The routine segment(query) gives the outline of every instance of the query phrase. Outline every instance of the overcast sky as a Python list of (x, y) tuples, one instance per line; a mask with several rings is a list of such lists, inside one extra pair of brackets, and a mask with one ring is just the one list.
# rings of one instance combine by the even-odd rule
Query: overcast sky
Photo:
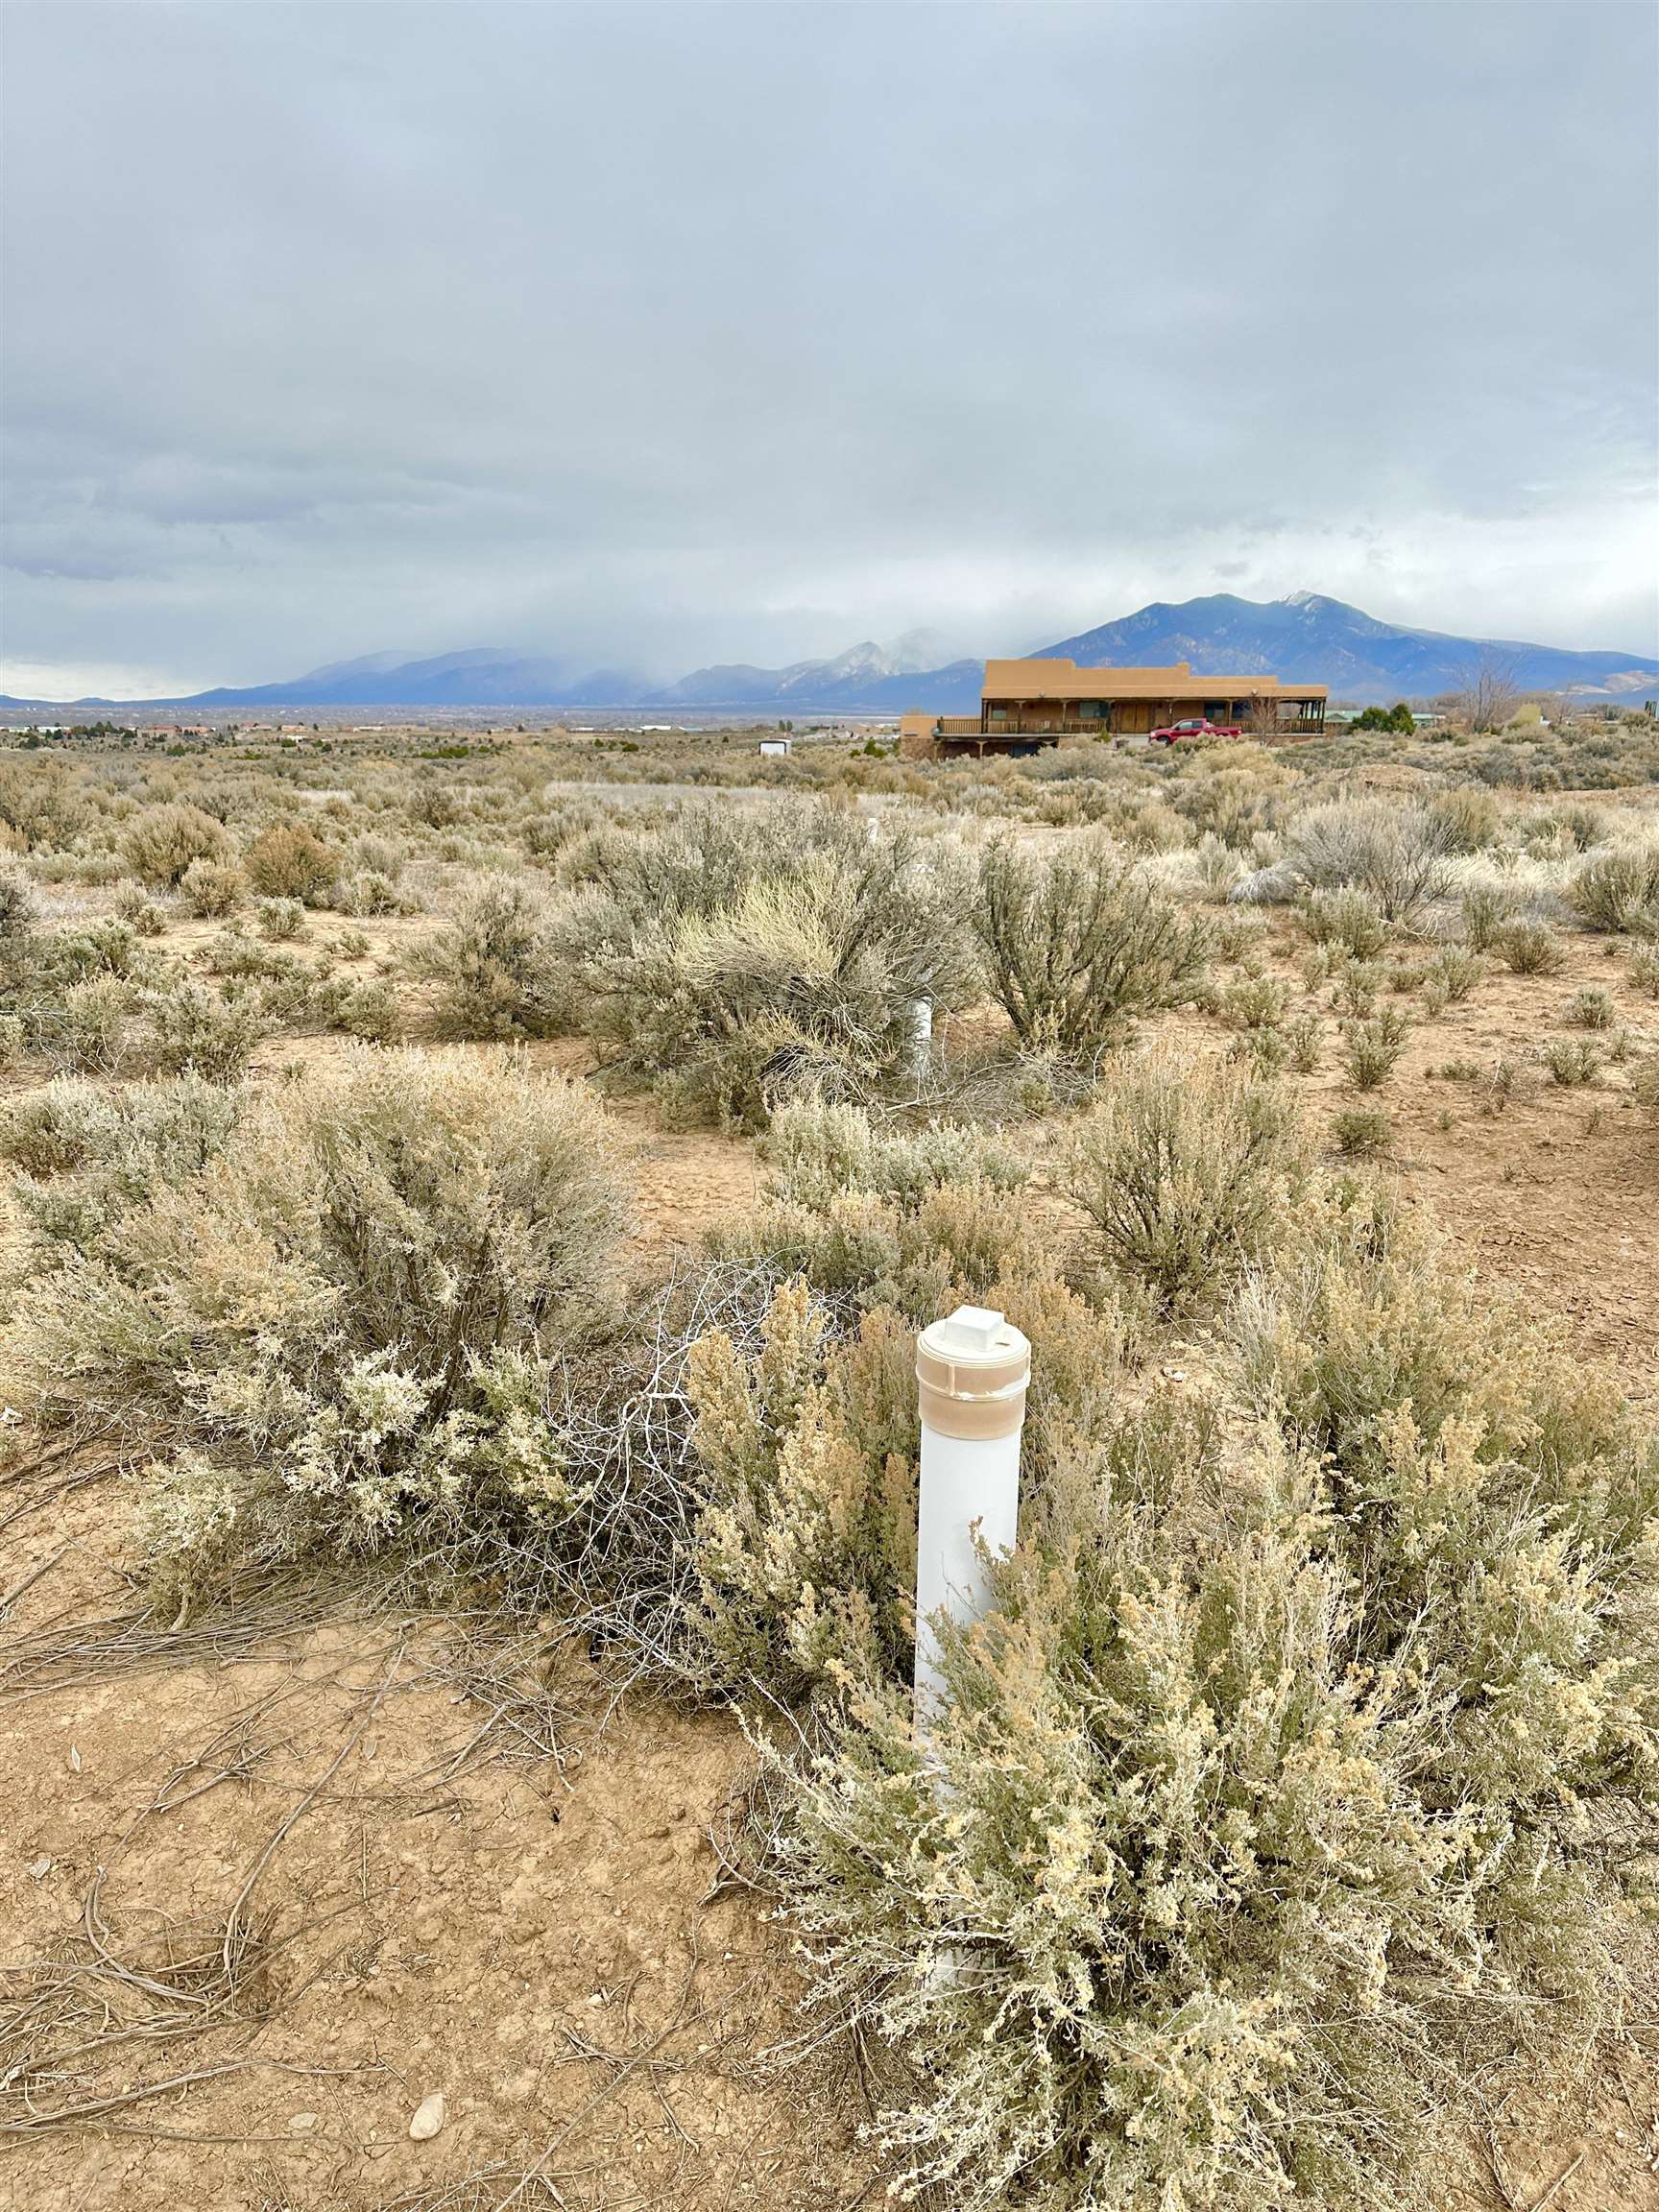
[(1645, 1), (1087, 5), (769, 5), (11, 4), (5, 8), (5, 688), (60, 696), (269, 680), (356, 652), (503, 644), (676, 672), (711, 659), (787, 660), (927, 625), (963, 651), (1020, 650), (1161, 597), (1324, 589), (1392, 620), (1587, 647), (1659, 647), (1658, 12)]

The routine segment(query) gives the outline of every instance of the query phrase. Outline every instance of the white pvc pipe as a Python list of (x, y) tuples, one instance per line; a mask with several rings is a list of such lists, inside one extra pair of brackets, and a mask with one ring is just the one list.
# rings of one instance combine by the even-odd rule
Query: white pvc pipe
[(967, 1306), (923, 1332), (918, 1340), (917, 1366), (922, 1417), (917, 1569), (917, 1625), (914, 1685), (916, 1726), (923, 1733), (944, 1695), (939, 1646), (928, 1617), (941, 1612), (963, 1625), (982, 1619), (990, 1607), (989, 1582), (979, 1545), (994, 1552), (1012, 1551), (1017, 1539), (1021, 1438), (1029, 1371), (1029, 1343), (998, 1311)]
[(911, 1072), (919, 1079), (926, 1073), (930, 1060), (933, 1023), (933, 1006), (930, 998), (924, 997), (910, 1000), (911, 1043)]

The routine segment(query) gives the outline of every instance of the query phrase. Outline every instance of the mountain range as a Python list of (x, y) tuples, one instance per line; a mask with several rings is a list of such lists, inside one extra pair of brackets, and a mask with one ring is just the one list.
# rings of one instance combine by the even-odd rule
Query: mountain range
[[(975, 710), (984, 662), (966, 659), (936, 664), (938, 642), (928, 632), (914, 632), (885, 647), (866, 640), (836, 656), (770, 668), (738, 663), (703, 667), (664, 686), (625, 668), (595, 668), (578, 658), (477, 648), (422, 658), (383, 652), (325, 665), (294, 680), (250, 687), (219, 687), (181, 698), (54, 703), (0, 697), (0, 709), (253, 709), (321, 707), (648, 709), (660, 711), (757, 709), (773, 714)], [(1266, 674), (1327, 685), (1334, 701), (1424, 700), (1458, 687), (1483, 661), (1499, 664), (1523, 692), (1566, 692), (1604, 701), (1652, 695), (1659, 687), (1659, 659), (1631, 652), (1565, 650), (1512, 640), (1476, 639), (1382, 622), (1334, 598), (1300, 591), (1265, 604), (1223, 593), (1174, 603), (1155, 602), (1129, 615), (1037, 649), (1037, 657), (1067, 657), (1084, 665), (1164, 666), (1187, 661), (1196, 676)]]

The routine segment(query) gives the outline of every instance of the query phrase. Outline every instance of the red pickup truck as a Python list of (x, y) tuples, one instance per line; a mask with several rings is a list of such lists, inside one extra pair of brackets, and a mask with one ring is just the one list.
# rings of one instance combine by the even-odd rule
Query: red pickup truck
[(1228, 726), (1214, 725), (1206, 718), (1198, 717), (1179, 721), (1171, 725), (1154, 729), (1150, 733), (1150, 743), (1172, 744), (1184, 738), (1210, 737), (1236, 739), (1242, 735), (1241, 726)]

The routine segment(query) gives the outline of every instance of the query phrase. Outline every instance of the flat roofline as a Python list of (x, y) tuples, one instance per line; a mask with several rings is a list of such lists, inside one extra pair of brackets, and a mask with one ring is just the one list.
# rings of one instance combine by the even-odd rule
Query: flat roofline
[(1294, 699), (1326, 698), (1329, 688), (1323, 684), (1286, 683), (1270, 675), (1195, 675), (1187, 662), (1168, 667), (1081, 667), (1067, 659), (988, 661), (982, 689), (984, 701), (1000, 700), (1268, 697)]

